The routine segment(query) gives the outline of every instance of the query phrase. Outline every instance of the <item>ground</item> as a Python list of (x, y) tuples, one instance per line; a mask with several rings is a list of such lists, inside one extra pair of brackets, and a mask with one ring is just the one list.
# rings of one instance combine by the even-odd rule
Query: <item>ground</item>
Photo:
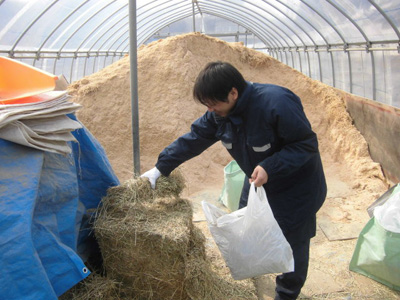
[[(325, 172), (327, 178), (328, 192), (326, 202), (317, 215), (317, 234), (311, 242), (309, 275), (299, 299), (346, 299), (400, 299), (400, 294), (377, 282), (364, 276), (349, 270), (349, 264), (354, 251), (359, 233), (370, 217), (366, 211), (364, 198), (373, 199), (380, 196), (370, 194), (370, 198), (364, 196), (367, 192), (359, 191), (358, 186), (353, 186), (351, 181), (346, 180), (348, 171), (338, 162), (334, 162), (328, 157), (323, 157)], [(203, 232), (207, 238), (207, 251), (221, 260), (220, 268), (225, 268), (218, 249), (211, 236), (202, 210), (200, 202), (204, 200), (214, 204), (221, 208), (225, 207), (218, 201), (221, 191), (217, 186), (200, 191), (189, 196), (194, 208), (194, 222)], [(275, 274), (260, 277), (255, 280), (256, 289), (260, 300), (273, 299), (275, 285), (274, 280)]]

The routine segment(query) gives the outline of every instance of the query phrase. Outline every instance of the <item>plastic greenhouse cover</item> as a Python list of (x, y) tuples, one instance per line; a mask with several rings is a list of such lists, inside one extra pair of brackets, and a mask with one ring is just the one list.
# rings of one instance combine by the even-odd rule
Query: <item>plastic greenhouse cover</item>
[(55, 299), (90, 274), (84, 262), (97, 245), (89, 234), (89, 225), (90, 211), (97, 207), (108, 187), (118, 185), (118, 180), (113, 172), (103, 149), (85, 127), (73, 132), (79, 143), (72, 143), (73, 153), (67, 156), (37, 150), (0, 139), (0, 246), (1, 265), (0, 270), (0, 299)]
[[(216, 36), (229, 42), (242, 42), (278, 59), (312, 78), (354, 94), (399, 107), (397, 66), (400, 62), (398, 52), (400, 37), (400, 1), (384, 0), (205, 0), (194, 2), (187, 0), (137, 0), (136, 4), (137, 26), (137, 45), (145, 44), (165, 36), (197, 31)], [(0, 2), (0, 54), (21, 60), (55, 74), (62, 74), (71, 82), (93, 73), (121, 58), (129, 52), (129, 0), (5, 0)]]
[[(396, 40), (398, 37), (385, 18), (369, 0), (331, 0), (327, 1), (311, 0), (280, 0), (270, 1), (263, 0), (207, 1), (198, 1), (197, 13), (199, 7), (202, 13), (218, 15), (226, 20), (237, 23), (253, 32), (271, 47), (308, 46), (325, 44), (350, 43)], [(92, 1), (62, 0), (58, 1), (50, 0), (22, 0), (16, 1), (6, 0), (0, 4), (0, 37), (2, 49), (45, 50), (70, 51), (79, 49), (90, 50), (126, 50), (129, 43), (128, 8), (128, 0), (104, 0)], [(178, 0), (139, 1), (137, 3), (137, 26), (139, 43), (144, 42), (159, 30), (192, 14), (192, 1)], [(400, 1), (378, 0), (374, 2), (392, 19), (395, 26), (400, 27)], [(220, 32), (226, 31), (226, 23), (218, 22)]]

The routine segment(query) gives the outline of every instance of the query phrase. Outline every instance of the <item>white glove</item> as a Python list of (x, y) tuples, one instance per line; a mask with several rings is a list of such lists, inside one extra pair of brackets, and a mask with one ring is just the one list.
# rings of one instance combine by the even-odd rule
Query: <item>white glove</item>
[(151, 186), (152, 189), (155, 189), (156, 180), (160, 177), (161, 174), (159, 170), (155, 167), (154, 168), (142, 174), (140, 177), (144, 177), (149, 179)]

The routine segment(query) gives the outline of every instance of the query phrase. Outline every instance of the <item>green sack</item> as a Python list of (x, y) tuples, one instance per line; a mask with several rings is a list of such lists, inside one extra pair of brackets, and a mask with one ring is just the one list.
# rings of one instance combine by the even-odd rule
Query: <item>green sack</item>
[(219, 200), (232, 212), (237, 210), (239, 206), (240, 197), (243, 186), (245, 175), (243, 171), (240, 168), (236, 161), (231, 161), (228, 165), (224, 167), (224, 184), (222, 192)]
[(385, 230), (373, 216), (360, 233), (354, 253), (350, 263), (350, 270), (362, 274), (379, 282), (395, 290), (400, 291), (400, 234)]

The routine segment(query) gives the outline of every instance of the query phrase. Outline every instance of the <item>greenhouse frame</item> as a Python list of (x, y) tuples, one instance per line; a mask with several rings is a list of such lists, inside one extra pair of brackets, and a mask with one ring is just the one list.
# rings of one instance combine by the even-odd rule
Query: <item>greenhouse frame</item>
[[(398, 86), (400, 61), (399, 51), (400, 31), (400, 2), (385, 0), (354, 0), (350, 1), (332, 0), (321, 1), (313, 0), (242, 0), (221, 1), (193, 0), (155, 0), (151, 1), (103, 0), (99, 1), (63, 0), (29, 1), (2, 0), (0, 4), (0, 55), (19, 60), (54, 74), (63, 74), (68, 81), (72, 82), (97, 71), (117, 60), (130, 52), (130, 42), (133, 36), (139, 46), (167, 36), (197, 31), (231, 42), (242, 42), (246, 46), (266, 53), (312, 78), (345, 91), (383, 103), (398, 107), (400, 103)], [(137, 37), (130, 35), (129, 24), (136, 20), (135, 25)]]

